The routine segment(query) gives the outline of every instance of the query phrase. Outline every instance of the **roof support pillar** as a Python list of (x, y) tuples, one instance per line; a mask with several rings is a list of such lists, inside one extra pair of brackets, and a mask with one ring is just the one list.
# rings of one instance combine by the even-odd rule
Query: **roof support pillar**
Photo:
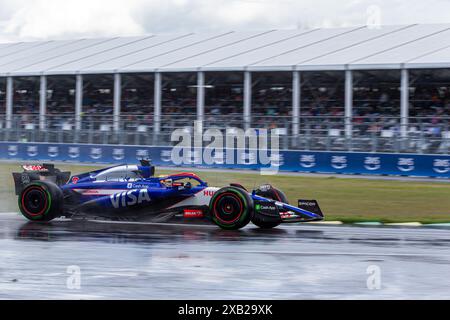
[(300, 121), (301, 96), (301, 75), (299, 71), (293, 71), (292, 94), (293, 94), (292, 99), (293, 103), (292, 110), (292, 131), (293, 145), (296, 146), (298, 141), (297, 141), (300, 131), (299, 121)]
[(12, 126), (13, 106), (13, 78), (9, 76), (8, 78), (7, 76), (6, 96), (6, 128), (11, 130)]
[(408, 69), (401, 69), (401, 96), (400, 107), (401, 111), (400, 120), (400, 133), (402, 138), (407, 138), (408, 133), (409, 117), (409, 73)]
[(40, 92), (39, 123), (39, 129), (41, 130), (45, 130), (46, 126), (47, 103), (47, 78), (45, 75), (41, 75), (40, 78)]
[(345, 135), (347, 139), (351, 139), (353, 135), (352, 121), (353, 113), (353, 72), (350, 70), (346, 70), (345, 73)]
[(204, 121), (205, 101), (205, 76), (204, 72), (199, 71), (197, 74), (197, 121), (202, 122)]
[(81, 74), (77, 74), (76, 77), (75, 101), (75, 127), (76, 131), (81, 130), (81, 116), (82, 112), (83, 96), (83, 77)]
[(155, 74), (154, 81), (154, 124), (153, 129), (155, 136), (159, 134), (161, 129), (161, 116), (162, 94), (162, 76), (160, 72), (156, 72)]
[(121, 92), (122, 88), (121, 83), (121, 74), (119, 73), (115, 73), (114, 76), (114, 93), (113, 114), (113, 127), (114, 131), (119, 131), (120, 127), (120, 123), (121, 101)]
[(251, 72), (247, 71), (245, 71), (244, 76), (244, 101), (243, 112), (244, 126), (245, 130), (249, 129), (251, 125), (251, 115), (252, 93), (252, 76)]

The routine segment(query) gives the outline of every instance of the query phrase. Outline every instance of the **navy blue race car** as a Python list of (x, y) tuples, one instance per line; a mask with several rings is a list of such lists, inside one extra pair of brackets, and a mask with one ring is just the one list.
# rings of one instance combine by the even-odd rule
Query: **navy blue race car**
[(283, 223), (321, 221), (324, 217), (316, 200), (298, 200), (298, 206), (290, 205), (283, 192), (269, 185), (264, 185), (250, 192), (237, 183), (221, 188), (211, 187), (194, 173), (181, 173), (157, 177), (155, 175), (155, 168), (149, 161), (143, 160), (139, 165), (120, 165), (73, 176), (68, 172), (62, 172), (51, 164), (22, 166), (23, 172), (13, 174), (20, 212), (30, 221), (49, 221), (59, 217), (65, 217), (74, 219), (92, 216), (117, 220), (135, 220), (139, 219), (155, 222), (212, 222), (222, 228), (231, 230), (242, 228), (251, 222), (262, 228), (273, 228)]

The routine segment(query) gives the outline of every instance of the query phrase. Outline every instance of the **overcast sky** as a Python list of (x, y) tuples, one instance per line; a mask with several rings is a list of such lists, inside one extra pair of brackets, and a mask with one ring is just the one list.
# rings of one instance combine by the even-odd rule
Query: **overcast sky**
[(0, 0), (0, 42), (91, 37), (137, 35), (157, 33), (200, 32), (229, 30), (282, 29), (360, 25), (380, 22), (385, 24), (436, 23), (450, 23), (450, 0), (444, 0), (277, 0), (95, 0)]

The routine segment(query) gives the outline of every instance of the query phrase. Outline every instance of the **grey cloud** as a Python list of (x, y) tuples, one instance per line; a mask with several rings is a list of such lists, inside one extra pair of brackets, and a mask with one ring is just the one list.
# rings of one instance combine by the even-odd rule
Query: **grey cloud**
[(129, 0), (125, 1), (111, 0), (0, 0), (0, 40), (14, 41), (52, 38), (97, 37), (118, 35), (134, 35), (147, 33), (208, 32), (253, 29), (275, 29), (348, 26), (365, 24), (368, 20), (367, 9), (374, 6), (379, 11), (382, 24), (439, 23), (450, 23), (450, 2), (446, 0), (432, 0), (428, 1), (416, 0), (349, 0), (345, 1), (327, 0), (280, 0), (276, 1), (264, 0)]

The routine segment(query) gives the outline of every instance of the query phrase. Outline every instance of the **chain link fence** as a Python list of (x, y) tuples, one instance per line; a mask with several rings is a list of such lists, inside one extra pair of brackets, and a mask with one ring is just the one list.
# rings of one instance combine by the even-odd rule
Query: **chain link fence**
[[(253, 115), (250, 123), (245, 124), (242, 115), (236, 114), (227, 115), (204, 115), (203, 130), (214, 128), (223, 131), (227, 128), (250, 128), (274, 130), (280, 137), (280, 148), (290, 150), (374, 152), (434, 154), (450, 154), (450, 117), (426, 117), (410, 118), (407, 127), (402, 131), (400, 117), (378, 117), (370, 119), (354, 117), (349, 121), (342, 117), (332, 116), (301, 116), (297, 124), (292, 122), (292, 117), (273, 116), (273, 117)], [(162, 116), (158, 132), (154, 130), (155, 124), (151, 115), (124, 115), (118, 118), (116, 127), (113, 115), (83, 115), (78, 123), (74, 115), (41, 117), (37, 114), (21, 114), (8, 119), (4, 116), (0, 116), (0, 142), (33, 142), (56, 143), (94, 144), (152, 145), (156, 146), (171, 145), (171, 135), (174, 130), (181, 129), (191, 134), (196, 117), (184, 114), (171, 114)], [(346, 124), (351, 123), (351, 136), (346, 134)], [(292, 134), (298, 130), (298, 135)]]

